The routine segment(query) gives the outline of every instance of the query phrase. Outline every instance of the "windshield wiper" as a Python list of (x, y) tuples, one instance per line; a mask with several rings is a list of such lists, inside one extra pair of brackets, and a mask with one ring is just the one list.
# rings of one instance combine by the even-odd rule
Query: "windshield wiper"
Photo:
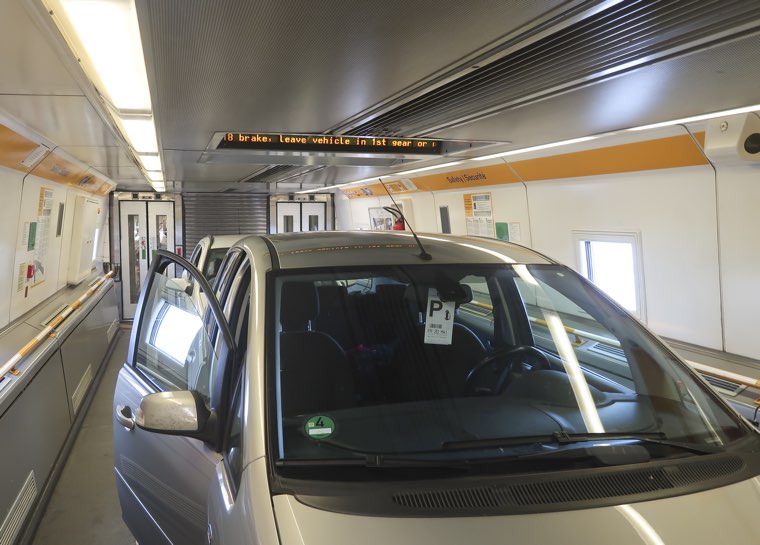
[[(366, 452), (349, 447), (335, 442), (322, 440), (319, 444), (352, 454), (354, 457), (294, 459), (279, 459), (274, 463), (279, 466), (303, 467), (324, 466), (359, 466), (375, 468), (404, 468), (417, 467), (461, 469), (469, 469), (469, 462), (465, 460), (446, 460), (422, 458), (413, 458), (405, 457), (394, 454)], [(416, 452), (410, 452), (409, 455), (421, 454)], [(440, 452), (438, 451), (428, 451), (425, 453)]]
[(315, 467), (319, 466), (336, 467), (346, 466), (377, 468), (419, 468), (452, 469), (462, 470), (472, 468), (469, 460), (453, 460), (424, 459), (400, 457), (378, 454), (366, 454), (365, 456), (353, 458), (297, 459), (276, 460), (275, 465), (285, 467)]
[(567, 444), (605, 440), (637, 441), (642, 443), (663, 445), (698, 454), (715, 454), (724, 450), (715, 446), (680, 442), (669, 440), (663, 432), (642, 433), (587, 433), (569, 434), (560, 430), (550, 435), (495, 438), (458, 441), (448, 441), (441, 444), (441, 448), (445, 450), (461, 450), (479, 448), (494, 448), (525, 445), (537, 443), (562, 445)]

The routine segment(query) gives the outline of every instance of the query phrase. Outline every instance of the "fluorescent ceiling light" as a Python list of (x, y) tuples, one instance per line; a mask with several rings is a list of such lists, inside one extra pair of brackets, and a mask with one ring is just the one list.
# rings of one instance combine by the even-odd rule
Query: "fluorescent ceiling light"
[(138, 157), (144, 169), (148, 171), (158, 171), (162, 170), (161, 161), (159, 155), (153, 155), (140, 154)]
[(47, 0), (48, 6), (56, 18), (56, 22), (91, 79), (117, 110), (151, 112), (151, 102), (135, 5), (132, 0)]
[(154, 172), (147, 172), (148, 176), (148, 178), (152, 181), (163, 182), (164, 180), (164, 176), (162, 171), (156, 171)]
[(751, 112), (760, 110), (760, 104), (740, 108), (705, 114), (658, 123), (631, 128), (630, 131), (638, 131), (658, 128), (707, 120), (715, 118)]
[(297, 194), (303, 194), (316, 192), (343, 187), (351, 185), (365, 183), (375, 181), (380, 182), (381, 178), (379, 175), (374, 177), (368, 178), (345, 183), (328, 186), (321, 187), (307, 190), (298, 191)]
[(125, 136), (134, 150), (139, 154), (158, 154), (158, 147), (156, 133), (152, 115), (146, 117), (118, 118), (124, 130)]
[(480, 161), (527, 153), (535, 151), (579, 143), (599, 138), (599, 136), (587, 136), (578, 138), (551, 143), (524, 148), (473, 158), (474, 161)]

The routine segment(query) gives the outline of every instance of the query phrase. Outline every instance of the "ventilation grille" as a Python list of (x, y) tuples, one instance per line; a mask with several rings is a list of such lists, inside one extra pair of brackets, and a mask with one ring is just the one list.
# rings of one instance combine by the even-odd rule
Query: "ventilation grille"
[(479, 118), (499, 110), (554, 95), (574, 87), (674, 55), (706, 48), (719, 33), (736, 34), (735, 28), (753, 22), (760, 17), (760, 3), (737, 0), (640, 0), (620, 3), (537, 41), (414, 99), (401, 106), (350, 129), (352, 133), (364, 135), (419, 135)]
[(589, 349), (590, 352), (594, 352), (605, 355), (612, 356), (623, 361), (627, 361), (624, 350), (620, 347), (616, 347), (602, 343), (597, 342), (591, 347)]
[(248, 178), (242, 180), (247, 183), (267, 183), (272, 181), (276, 181), (277, 178), (290, 175), (300, 168), (296, 166), (286, 165), (276, 165), (278, 166), (273, 166)]
[(639, 470), (619, 471), (613, 473), (526, 483), (504, 486), (483, 487), (453, 490), (417, 491), (393, 495), (393, 501), (397, 504), (410, 509), (427, 510), (469, 509), (491, 509), (527, 506), (554, 505), (636, 495), (669, 490), (719, 478), (738, 472), (744, 468), (742, 458), (731, 457), (720, 460), (701, 462)]
[(37, 488), (33, 470), (27, 478), (21, 489), (8, 514), (0, 527), (0, 545), (11, 545), (14, 541), (32, 507), (37, 494)]
[(268, 194), (237, 194), (231, 195), (203, 193), (187, 193), (183, 195), (185, 226), (185, 255), (190, 255), (197, 242), (206, 235), (241, 234), (260, 234), (267, 233), (268, 225)]
[(723, 394), (735, 396), (745, 389), (745, 386), (734, 382), (709, 375), (705, 374), (700, 375), (714, 388)]
[(92, 371), (92, 366), (90, 365), (86, 370), (79, 383), (71, 399), (72, 401), (72, 405), (73, 413), (76, 414), (92, 381), (93, 376)]

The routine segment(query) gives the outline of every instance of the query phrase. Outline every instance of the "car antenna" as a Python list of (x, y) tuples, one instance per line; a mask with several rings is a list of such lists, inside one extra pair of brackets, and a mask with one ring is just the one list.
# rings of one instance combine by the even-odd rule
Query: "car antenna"
[(382, 178), (377, 178), (383, 187), (393, 203), (395, 210), (389, 207), (382, 207), (393, 214), (398, 213), (406, 226), (407, 224), (415, 240), (421, 251), (418, 257), (423, 260), (427, 261), (432, 259), (432, 256), (426, 250), (409, 222), (408, 222), (403, 213), (385, 184), (382, 180)]

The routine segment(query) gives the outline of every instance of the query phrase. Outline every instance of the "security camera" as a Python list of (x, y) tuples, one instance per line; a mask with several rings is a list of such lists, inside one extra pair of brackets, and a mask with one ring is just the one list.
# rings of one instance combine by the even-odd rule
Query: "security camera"
[(745, 139), (744, 144), (744, 149), (747, 153), (751, 154), (755, 154), (760, 153), (760, 133), (752, 133)]

